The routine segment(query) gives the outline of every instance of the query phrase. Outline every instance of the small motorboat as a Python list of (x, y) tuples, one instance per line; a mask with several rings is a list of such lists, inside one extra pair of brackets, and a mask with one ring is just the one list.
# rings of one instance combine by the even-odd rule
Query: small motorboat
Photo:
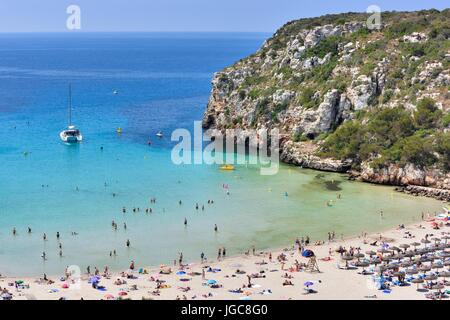
[(220, 170), (230, 171), (235, 170), (235, 167), (232, 165), (226, 164), (221, 166), (220, 165)]
[(159, 136), (157, 137), (161, 138), (163, 137), (163, 133), (160, 131), (159, 130), (156, 134), (156, 136)]
[(122, 133), (122, 129), (123, 128), (119, 127), (116, 129), (116, 133), (121, 134)]
[(119, 94), (118, 93), (118, 90), (114, 90), (113, 93), (115, 95)]

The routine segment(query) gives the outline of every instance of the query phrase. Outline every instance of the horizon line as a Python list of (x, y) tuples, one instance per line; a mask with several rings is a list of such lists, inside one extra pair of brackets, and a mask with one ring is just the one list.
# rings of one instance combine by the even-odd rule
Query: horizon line
[(275, 31), (243, 31), (221, 30), (203, 30), (205, 31), (200, 30), (182, 31), (173, 30), (173, 31), (169, 30), (163, 31), (165, 30), (156, 31), (158, 30), (126, 30), (122, 31), (118, 30), (111, 30), (107, 31), (97, 30), (90, 30), (86, 31), (80, 30), (59, 30), (57, 31), (44, 30), (40, 31), (0, 31), (0, 34), (15, 34), (38, 33), (61, 33), (59, 34), (66, 33), (70, 34), (93, 33), (272, 33)]

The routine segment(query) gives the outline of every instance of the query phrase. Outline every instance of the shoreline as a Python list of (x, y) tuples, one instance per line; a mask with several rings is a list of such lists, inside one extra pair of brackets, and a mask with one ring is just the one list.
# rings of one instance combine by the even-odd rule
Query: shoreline
[[(196, 262), (187, 264), (182, 270), (177, 266), (167, 266), (173, 271), (169, 274), (160, 274), (161, 266), (143, 267), (147, 273), (139, 273), (140, 265), (132, 272), (127, 271), (138, 278), (132, 279), (121, 276), (121, 272), (113, 272), (107, 277), (101, 276), (100, 284), (106, 286), (106, 291), (95, 290), (88, 282), (89, 276), (83, 272), (79, 288), (73, 279), (61, 281), (59, 276), (47, 277), (54, 280), (54, 284), (36, 284), (36, 277), (0, 277), (0, 287), (10, 289), (14, 299), (58, 299), (62, 297), (69, 299), (113, 299), (121, 298), (142, 299), (182, 299), (184, 295), (188, 299), (299, 299), (307, 298), (318, 299), (362, 299), (366, 296), (375, 296), (382, 299), (423, 299), (424, 294), (410, 288), (395, 287), (388, 295), (369, 286), (370, 278), (357, 273), (358, 270), (340, 270), (335, 266), (345, 264), (335, 251), (336, 247), (361, 247), (363, 252), (372, 247), (364, 242), (382, 237), (390, 243), (407, 243), (419, 240), (427, 234), (449, 233), (450, 227), (443, 225), (440, 230), (434, 230), (426, 220), (407, 225), (402, 229), (392, 228), (369, 234), (364, 239), (360, 234), (342, 240), (338, 237), (333, 241), (318, 245), (313, 244), (305, 247), (315, 253), (321, 273), (310, 273), (306, 271), (294, 272), (288, 271), (295, 259), (301, 264), (306, 264), (309, 260), (301, 256), (293, 244), (274, 249), (256, 250), (255, 255), (251, 253), (234, 255), (219, 261), (211, 259), (204, 263)], [(240, 288), (248, 281), (248, 274), (263, 276), (250, 279), (255, 287), (243, 289), (243, 293), (231, 293), (227, 291)], [(303, 282), (312, 281), (317, 292), (316, 294), (303, 295)], [(7, 285), (21, 279), (30, 289), (17, 289)], [(155, 295), (156, 281), (148, 281), (152, 278), (165, 281), (161, 290)], [(204, 282), (212, 279), (224, 287), (213, 289)], [(210, 266), (218, 272), (205, 272), (205, 279), (202, 279), (201, 270), (206, 266)], [(281, 263), (275, 258), (284, 253), (287, 257), (286, 263)], [(415, 235), (415, 240), (403, 238), (405, 231)], [(120, 285), (113, 284), (118, 278), (127, 282)], [(232, 273), (236, 269), (246, 270), (246, 274)], [(294, 285), (281, 285), (284, 280), (291, 281)], [(286, 272), (292, 278), (286, 279), (281, 276)], [(272, 262), (269, 261), (269, 251), (273, 256)], [(181, 270), (187, 273), (183, 275), (176, 275)], [(320, 260), (330, 256), (330, 261)], [(186, 293), (181, 288), (190, 288)], [(328, 255), (331, 249), (332, 255)]]

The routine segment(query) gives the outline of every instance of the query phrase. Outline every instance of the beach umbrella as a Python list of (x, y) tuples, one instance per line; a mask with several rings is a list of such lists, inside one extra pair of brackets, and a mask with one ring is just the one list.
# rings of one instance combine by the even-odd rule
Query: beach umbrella
[(387, 256), (383, 256), (381, 259), (382, 261), (387, 262), (391, 260), (391, 257)]
[(210, 285), (216, 284), (218, 282), (215, 280), (211, 279), (207, 281), (207, 284)]
[(411, 266), (412, 264), (412, 262), (408, 261), (404, 261), (399, 265), (402, 267), (406, 268)]
[(376, 251), (383, 254), (386, 253), (390, 253), (390, 251), (383, 248), (379, 249)]
[(404, 254), (405, 257), (407, 257), (411, 258), (415, 256), (415, 252), (414, 252), (410, 250), (408, 252), (407, 250)]
[(442, 258), (446, 258), (450, 257), (450, 252), (443, 252), (439, 254), (439, 257)]
[(348, 255), (344, 255), (340, 258), (345, 261), (346, 268), (347, 266), (348, 268), (348, 261), (350, 261), (354, 259), (353, 256)]
[(395, 246), (393, 246), (389, 248), (391, 249), (389, 250), (394, 251), (400, 251), (400, 248)]
[(441, 284), (437, 284), (431, 287), (432, 290), (439, 290), (439, 291), (443, 289), (444, 287), (445, 286)]
[(378, 257), (372, 259), (368, 262), (371, 264), (375, 264), (376, 265), (382, 262), (381, 261)]
[(123, 291), (122, 291), (117, 294), (120, 296), (126, 296), (127, 294), (127, 292)]
[(420, 271), (426, 272), (431, 270), (431, 266), (423, 265), (420, 267)]
[(362, 267), (364, 272), (365, 268), (369, 266), (370, 264), (368, 262), (364, 261), (357, 261), (355, 264), (356, 266), (361, 267)]
[(393, 276), (398, 277), (404, 276), (405, 274), (405, 272), (401, 271), (393, 273)]
[(447, 260), (443, 262), (443, 265), (446, 266), (450, 266), (450, 260)]
[(414, 279), (410, 282), (417, 284), (417, 291), (419, 288), (419, 284), (423, 283), (424, 281), (424, 280), (420, 278), (416, 278)]
[(399, 268), (399, 264), (395, 263), (389, 263), (391, 264), (387, 264), (386, 267), (386, 268), (390, 269), (394, 269)]
[(94, 283), (98, 283), (99, 282), (99, 278), (96, 276), (94, 276), (89, 279), (89, 283), (94, 284)]
[(405, 256), (403, 254), (399, 253), (397, 254), (393, 255), (392, 254), (391, 259), (401, 259)]
[(415, 269), (406, 269), (406, 274), (411, 275), (417, 274), (419, 272)]
[(428, 244), (432, 242), (427, 239), (423, 239), (422, 238), (421, 243), (426, 244)]
[(411, 246), (408, 244), (400, 244), (399, 247), (405, 249), (409, 248)]
[(411, 245), (415, 247), (416, 247), (421, 245), (421, 243), (415, 242), (411, 243)]
[(361, 253), (358, 253), (354, 254), (354, 257), (358, 259), (359, 262), (360, 258), (363, 258), (365, 255)]
[(434, 263), (432, 266), (432, 268), (437, 269), (443, 268), (445, 266), (443, 264), (439, 263)]
[(439, 238), (435, 237), (431, 239), (434, 241), (435, 241), (435, 243), (439, 242), (442, 240)]
[(364, 252), (371, 257), (374, 255), (376, 255), (376, 252), (371, 250), (367, 250), (369, 251)]
[(313, 285), (314, 283), (310, 281), (306, 281), (304, 284), (304, 286), (308, 287)]
[(441, 290), (444, 289), (444, 285), (442, 284), (437, 284), (431, 287), (432, 290), (435, 290), (439, 292), (439, 298), (441, 299), (442, 297)]
[(447, 240), (450, 239), (450, 236), (446, 235), (441, 238), (445, 240), (445, 244), (447, 244)]
[(427, 275), (425, 278), (424, 276), (424, 280), (429, 281), (437, 280), (438, 277), (436, 275), (431, 274)]
[(445, 271), (441, 272), (437, 275), (440, 277), (446, 278), (450, 277), (450, 272), (448, 271)]
[(114, 299), (114, 296), (111, 294), (106, 294), (104, 297), (108, 300)]

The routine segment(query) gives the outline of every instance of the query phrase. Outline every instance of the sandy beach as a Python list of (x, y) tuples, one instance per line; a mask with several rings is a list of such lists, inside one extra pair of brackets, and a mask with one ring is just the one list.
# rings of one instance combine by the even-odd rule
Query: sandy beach
[[(361, 260), (368, 259), (367, 251), (374, 251), (380, 256), (391, 255), (389, 247), (411, 244), (409, 250), (413, 249), (413, 242), (420, 243), (420, 248), (433, 246), (437, 240), (432, 240), (437, 237), (442, 239), (440, 243), (445, 244), (450, 231), (449, 224), (441, 220), (427, 219), (429, 220), (380, 233), (345, 239), (338, 239), (304, 247), (314, 252), (320, 272), (305, 271), (305, 266), (309, 260), (301, 255), (298, 245), (293, 244), (283, 249), (262, 252), (255, 248), (255, 253), (251, 247), (248, 253), (219, 260), (208, 259), (205, 263), (195, 262), (182, 266), (164, 266), (154, 267), (136, 266), (134, 270), (126, 270), (125, 273), (114, 272), (105, 276), (101, 269), (95, 289), (92, 285), (93, 275), (83, 274), (79, 277), (74, 275), (67, 279), (59, 275), (47, 276), (51, 283), (34, 278), (15, 278), (1, 277), (0, 282), (1, 289), (6, 288), (14, 300), (35, 299), (96, 299), (186, 299), (190, 300), (215, 299), (255, 300), (260, 299), (427, 299), (426, 295), (436, 291), (424, 288), (425, 281), (417, 286), (407, 274), (404, 287), (396, 284), (394, 275), (389, 290), (378, 290), (372, 277), (377, 276), (377, 266), (370, 265), (364, 269), (375, 273), (365, 275), (361, 274), (363, 268), (340, 269), (346, 265), (340, 253), (335, 251), (341, 247), (351, 251), (366, 254)], [(449, 289), (450, 282), (443, 282), (445, 278), (438, 277), (432, 284), (443, 284), (442, 293)], [(437, 269), (432, 268), (426, 274), (441, 273), (449, 268), (448, 265)], [(358, 259), (354, 257), (348, 262), (351, 267)], [(379, 252), (383, 241), (386, 252)], [(427, 237), (429, 243), (420, 242)], [(433, 224), (433, 220), (438, 223), (439, 229)], [(448, 261), (445, 255), (440, 262)], [(450, 252), (447, 246), (443, 254)], [(426, 273), (421, 271), (413, 277)], [(311, 293), (306, 294), (307, 289), (311, 289)], [(281, 259), (280, 255), (284, 255), (285, 261)], [(248, 288), (249, 276), (251, 285)], [(304, 285), (310, 281), (309, 287)], [(296, 259), (299, 267), (297, 272)], [(167, 272), (171, 274), (164, 274), (160, 271)], [(398, 271), (394, 269), (387, 273)]]

